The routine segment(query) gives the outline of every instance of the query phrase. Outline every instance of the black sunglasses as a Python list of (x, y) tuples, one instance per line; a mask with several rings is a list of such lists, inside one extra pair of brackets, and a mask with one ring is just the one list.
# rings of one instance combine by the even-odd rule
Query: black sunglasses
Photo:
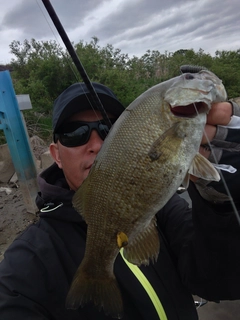
[[(96, 130), (98, 133), (101, 139), (104, 140), (109, 132), (111, 127), (101, 121), (89, 122), (81, 121), (78, 121), (74, 122), (70, 122), (64, 125), (61, 129), (62, 133), (55, 133), (54, 136), (54, 141), (55, 143), (59, 140), (62, 145), (68, 147), (75, 147), (80, 146), (86, 144), (89, 140), (92, 130)], [(116, 120), (117, 119), (110, 119), (111, 124), (113, 124)]]

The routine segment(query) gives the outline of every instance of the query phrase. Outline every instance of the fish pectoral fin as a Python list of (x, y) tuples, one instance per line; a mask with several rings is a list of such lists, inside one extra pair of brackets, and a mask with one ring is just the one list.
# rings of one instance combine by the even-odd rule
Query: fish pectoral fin
[(149, 260), (156, 261), (159, 253), (160, 247), (160, 243), (158, 234), (156, 226), (156, 218), (154, 217), (149, 224), (147, 228), (145, 228), (143, 232), (138, 233), (136, 237), (130, 242), (130, 240), (126, 247), (124, 247), (123, 253), (125, 258), (131, 263), (138, 265), (142, 264), (147, 265), (149, 264)]
[(152, 144), (148, 153), (149, 158), (150, 156), (151, 161), (155, 161), (159, 159), (159, 157), (165, 152), (166, 154), (166, 150), (169, 150), (169, 146), (173, 144), (173, 141), (177, 141), (175, 140), (178, 139), (180, 143), (181, 140), (177, 133), (178, 123), (174, 123), (172, 127), (170, 128), (165, 132)]
[(188, 172), (189, 172), (189, 174), (193, 175), (199, 178), (201, 178), (205, 180), (215, 181), (219, 181), (220, 180), (220, 176), (218, 172), (214, 167), (209, 160), (208, 160), (203, 156), (199, 153), (197, 153), (193, 160)]

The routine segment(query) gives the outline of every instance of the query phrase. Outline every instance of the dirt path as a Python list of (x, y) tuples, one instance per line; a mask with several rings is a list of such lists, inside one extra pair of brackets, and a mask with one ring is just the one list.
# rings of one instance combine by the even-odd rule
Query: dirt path
[(6, 249), (21, 232), (30, 224), (37, 220), (36, 216), (27, 212), (24, 206), (21, 191), (16, 187), (0, 183), (0, 262), (3, 258), (3, 254)]

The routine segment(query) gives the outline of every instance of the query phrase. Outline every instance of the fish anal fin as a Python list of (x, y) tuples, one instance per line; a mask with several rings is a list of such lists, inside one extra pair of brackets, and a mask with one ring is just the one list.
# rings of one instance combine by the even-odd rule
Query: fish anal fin
[(98, 276), (93, 277), (92, 273), (87, 272), (92, 268), (87, 268), (86, 264), (84, 268), (81, 264), (76, 273), (66, 299), (66, 309), (77, 309), (86, 305), (90, 303), (97, 307), (99, 311), (102, 309), (106, 315), (109, 315), (114, 318), (121, 319), (123, 316), (123, 305), (121, 293), (118, 284), (114, 275), (113, 274), (108, 276), (106, 274), (102, 277)]
[(131, 241), (129, 241), (128, 245), (124, 248), (123, 253), (125, 258), (131, 263), (138, 265), (145, 264), (143, 265), (148, 265), (151, 260), (156, 262), (159, 252), (160, 248), (160, 244), (159, 237), (156, 227), (156, 218), (154, 217), (147, 228), (145, 228), (143, 232), (141, 232)]
[(151, 161), (155, 161), (159, 159), (162, 155), (167, 153), (170, 145), (173, 147), (174, 142), (178, 144), (181, 143), (182, 139), (178, 135), (178, 123), (174, 123), (172, 127), (171, 127), (159, 137), (154, 141), (149, 150), (148, 155), (151, 160)]
[(220, 179), (219, 173), (218, 172), (214, 167), (209, 160), (208, 160), (203, 156), (199, 153), (197, 153), (193, 160), (191, 165), (189, 169), (189, 174), (190, 174), (196, 177), (201, 178), (205, 180), (215, 181), (219, 181)]

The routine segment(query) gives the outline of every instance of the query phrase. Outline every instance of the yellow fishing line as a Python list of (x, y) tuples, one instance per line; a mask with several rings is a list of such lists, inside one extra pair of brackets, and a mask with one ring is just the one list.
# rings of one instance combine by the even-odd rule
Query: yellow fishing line
[(163, 307), (155, 291), (152, 286), (148, 280), (139, 268), (139, 267), (127, 261), (124, 257), (123, 252), (123, 247), (120, 251), (120, 253), (124, 261), (129, 268), (130, 269), (141, 284), (147, 293), (153, 304), (158, 315), (160, 320), (167, 320), (167, 317)]

